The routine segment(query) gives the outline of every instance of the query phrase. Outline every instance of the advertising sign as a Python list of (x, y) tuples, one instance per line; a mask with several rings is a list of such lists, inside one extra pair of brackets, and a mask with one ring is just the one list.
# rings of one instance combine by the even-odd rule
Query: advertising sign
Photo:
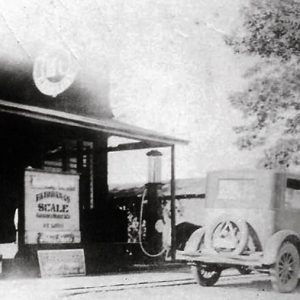
[(33, 72), (33, 76), (34, 82), (39, 91), (46, 95), (55, 97), (59, 94), (63, 92), (70, 87), (74, 80), (78, 71), (77, 63), (73, 57), (68, 52), (61, 50), (52, 50), (41, 55), (37, 57), (34, 63)]
[(65, 243), (80, 243), (79, 213), (79, 175), (75, 174), (68, 174), (54, 173), (28, 169), (25, 172), (25, 243), (30, 244)]
[(86, 273), (84, 253), (83, 249), (66, 249), (62, 250), (38, 250), (38, 258), (40, 267), (41, 275), (42, 277), (59, 276), (64, 276), (85, 275)]

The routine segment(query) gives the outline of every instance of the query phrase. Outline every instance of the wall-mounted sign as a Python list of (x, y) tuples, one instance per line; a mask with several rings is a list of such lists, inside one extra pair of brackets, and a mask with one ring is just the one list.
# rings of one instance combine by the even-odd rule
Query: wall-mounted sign
[(80, 243), (79, 213), (79, 175), (73, 174), (64, 174), (47, 172), (27, 169), (25, 172), (25, 243), (29, 244), (62, 243)]
[(84, 253), (83, 249), (65, 249), (63, 250), (38, 250), (38, 257), (41, 275), (42, 277), (59, 276), (64, 276), (85, 275), (86, 273)]
[(33, 70), (33, 77), (36, 87), (44, 94), (55, 97), (70, 87), (74, 80), (78, 71), (78, 65), (76, 59), (69, 53), (65, 51), (61, 50), (52, 50), (37, 57), (34, 63)]

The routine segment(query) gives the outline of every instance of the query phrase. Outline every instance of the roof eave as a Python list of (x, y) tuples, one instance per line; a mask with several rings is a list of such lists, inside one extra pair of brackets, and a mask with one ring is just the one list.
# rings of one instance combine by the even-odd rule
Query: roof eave
[(22, 104), (1, 100), (0, 101), (0, 112), (4, 112), (29, 118), (77, 127), (103, 132), (108, 134), (146, 142), (149, 143), (153, 143), (157, 146), (165, 147), (177, 144), (185, 145), (189, 142), (186, 140), (180, 139), (158, 133), (157, 132), (145, 129), (125, 123), (124, 123), (112, 118), (107, 118), (97, 119), (75, 114), (68, 113), (61, 111)]

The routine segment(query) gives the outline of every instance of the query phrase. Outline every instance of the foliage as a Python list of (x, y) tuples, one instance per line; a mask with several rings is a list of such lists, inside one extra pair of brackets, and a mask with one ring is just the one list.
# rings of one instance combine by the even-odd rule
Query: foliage
[(254, 56), (258, 58), (258, 62), (244, 74), (249, 83), (247, 88), (231, 95), (230, 100), (233, 106), (243, 112), (245, 123), (234, 128), (238, 136), (237, 143), (240, 149), (252, 149), (260, 146), (264, 151), (264, 158), (259, 162), (259, 166), (267, 168), (288, 167), (292, 164), (296, 165), (300, 163), (299, 155), (300, 149), (300, 130), (300, 2), (293, 0), (250, 0), (247, 6), (243, 7), (243, 27), (225, 38), (226, 43), (234, 49), (235, 53)]

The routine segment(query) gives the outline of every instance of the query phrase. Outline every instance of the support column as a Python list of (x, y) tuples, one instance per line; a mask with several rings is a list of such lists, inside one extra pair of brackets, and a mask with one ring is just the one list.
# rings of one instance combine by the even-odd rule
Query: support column
[(107, 206), (108, 186), (107, 179), (108, 173), (107, 166), (108, 162), (107, 157), (107, 136), (104, 135), (100, 136), (96, 136), (94, 143), (94, 156), (93, 161), (94, 183), (94, 202), (96, 210), (103, 210), (104, 207)]
[(175, 177), (175, 147), (173, 144), (171, 147), (171, 197), (171, 203), (170, 207), (171, 211), (171, 257), (172, 261), (175, 261), (176, 257), (176, 209), (175, 204), (176, 206), (175, 199), (176, 192)]
[(83, 226), (83, 206), (84, 190), (82, 172), (83, 174), (83, 142), (80, 140), (78, 140), (76, 149), (77, 151), (76, 156), (77, 154), (77, 172), (79, 175), (79, 210), (80, 226), (80, 230), (82, 234)]
[(69, 161), (68, 146), (66, 142), (63, 142), (62, 149), (62, 168), (63, 172), (68, 172), (69, 170)]

